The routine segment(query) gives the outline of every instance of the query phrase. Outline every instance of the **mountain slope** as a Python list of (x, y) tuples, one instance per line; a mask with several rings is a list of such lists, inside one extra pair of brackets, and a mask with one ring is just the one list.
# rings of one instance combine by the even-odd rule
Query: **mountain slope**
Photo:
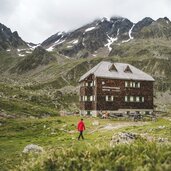
[(171, 28), (171, 23), (169, 19), (165, 17), (166, 18), (160, 18), (155, 21), (151, 18), (147, 17), (136, 23), (134, 23), (129, 20), (125, 18), (119, 17), (112, 17), (110, 20), (105, 18), (97, 20), (73, 31), (65, 33), (66, 32), (60, 32), (52, 36), (46, 40), (41, 44), (43, 47), (49, 51), (56, 51), (63, 55), (75, 58), (79, 58), (99, 56), (108, 56), (112, 49), (112, 45), (120, 45), (122, 46), (127, 43), (128, 44), (134, 40), (138, 41), (142, 41), (141, 39), (145, 40), (156, 39), (170, 40)]
[[(42, 47), (37, 47), (34, 51), (33, 49), (37, 46), (29, 44), (30, 47), (20, 47), (14, 48), (10, 51), (4, 50), (6, 49), (0, 51), (1, 68), (0, 69), (0, 95), (2, 100), (0, 102), (1, 108), (5, 110), (5, 111), (27, 113), (31, 114), (34, 113), (47, 113), (50, 108), (52, 108), (54, 114), (60, 110), (78, 110), (78, 81), (81, 76), (102, 60), (109, 60), (115, 62), (124, 62), (129, 63), (150, 74), (155, 78), (155, 101), (160, 104), (166, 103), (162, 100), (161, 96), (166, 94), (167, 96), (167, 104), (171, 104), (171, 76), (170, 78), (171, 72), (171, 45), (170, 34), (171, 22), (166, 18), (161, 18), (155, 21), (150, 18), (145, 18), (137, 23), (134, 23), (125, 18), (119, 17), (113, 17), (109, 20), (105, 18), (100, 20), (96, 20), (80, 28), (71, 32), (59, 32), (52, 36), (42, 43)], [(27, 107), (27, 109), (23, 108), (24, 103)], [(41, 108), (41, 106), (45, 107), (46, 109)], [(46, 48), (50, 52), (45, 51)], [(157, 95), (161, 92), (160, 96)]]
[(23, 41), (16, 31), (15, 32), (11, 32), (11, 30), (7, 27), (4, 25), (0, 23), (0, 50), (7, 50), (11, 48), (26, 47), (27, 47), (27, 46), (26, 42)]
[(31, 70), (35, 69), (39, 66), (43, 65), (47, 65), (51, 62), (55, 62), (56, 60), (55, 56), (52, 55), (41, 47), (40, 46), (36, 48), (33, 52), (33, 53), (27, 56), (13, 68), (10, 70), (13, 72), (15, 71), (21, 74), (25, 72), (27, 72)]

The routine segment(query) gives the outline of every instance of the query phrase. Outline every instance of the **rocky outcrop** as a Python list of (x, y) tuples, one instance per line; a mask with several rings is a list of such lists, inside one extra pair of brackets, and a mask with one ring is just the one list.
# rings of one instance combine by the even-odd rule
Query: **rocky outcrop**
[(43, 42), (41, 45), (48, 50), (56, 50), (61, 54), (71, 57), (85, 57), (89, 56), (95, 52), (100, 48), (107, 47), (107, 44), (114, 39), (122, 40), (125, 39), (129, 39), (129, 31), (133, 25), (133, 23), (127, 19), (120, 17), (114, 17), (109, 20), (105, 18), (104, 18), (100, 20), (95, 20), (95, 21), (80, 28), (74, 31), (67, 33), (60, 33), (63, 36), (59, 36), (59, 33), (58, 33), (52, 36)]
[(55, 62), (56, 61), (56, 57), (52, 55), (40, 46), (36, 48), (33, 52), (33, 53), (27, 56), (13, 68), (12, 67), (11, 72), (16, 72), (21, 74), (25, 72), (29, 71), (38, 67), (39, 66), (43, 65), (47, 65), (51, 62)]
[(122, 43), (126, 43), (130, 42), (134, 39), (138, 41), (138, 39), (155, 39), (157, 38), (170, 39), (171, 35), (171, 23), (169, 19), (165, 17), (166, 18), (161, 18), (155, 21), (151, 18), (147, 17), (136, 23), (132, 22), (126, 18), (118, 17), (113, 17), (109, 19), (104, 18), (96, 20), (84, 26), (73, 31), (67, 33), (59, 32), (46, 40), (41, 44), (44, 48), (50, 51), (54, 50), (59, 52), (59, 53), (69, 57), (80, 58), (92, 56), (97, 56), (93, 54), (98, 54), (97, 50), (108, 48), (109, 52), (113, 49), (112, 46), (117, 45), (122, 45)]
[(131, 143), (138, 138), (138, 135), (137, 134), (128, 132), (129, 133), (121, 133), (123, 132), (116, 134), (118, 135), (113, 135), (113, 136), (110, 142), (110, 146), (113, 147), (118, 144), (127, 144)]
[(42, 153), (44, 151), (42, 147), (34, 144), (30, 144), (28, 145), (24, 148), (23, 153)]
[(132, 31), (132, 33), (133, 37), (138, 38), (138, 33), (145, 27), (149, 26), (151, 24), (153, 24), (151, 23), (155, 20), (151, 19), (153, 18), (147, 17), (145, 18), (140, 21), (136, 23)]
[(161, 38), (165, 40), (170, 40), (171, 38), (171, 23), (169, 19), (165, 17), (166, 18), (159, 18), (158, 20), (154, 21), (149, 25), (145, 27), (144, 27), (140, 30), (141, 31), (137, 33), (137, 37), (143, 39), (156, 39), (160, 38), (161, 40)]
[(23, 41), (16, 31), (15, 32), (11, 32), (11, 30), (7, 27), (4, 25), (0, 23), (0, 50), (5, 50), (9, 48), (16, 48), (22, 46), (27, 47), (27, 46), (26, 42)]

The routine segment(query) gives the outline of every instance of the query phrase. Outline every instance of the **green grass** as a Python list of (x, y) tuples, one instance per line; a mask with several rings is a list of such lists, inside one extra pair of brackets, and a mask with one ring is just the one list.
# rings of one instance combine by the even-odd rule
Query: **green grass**
[(22, 88), (18, 86), (13, 86), (9, 84), (0, 83), (0, 96), (1, 94), (0, 103), (0, 109), (3, 109), (6, 113), (11, 114), (17, 115), (32, 116), (38, 116), (49, 115), (53, 116), (55, 115), (59, 115), (59, 111), (64, 109), (69, 111), (78, 110), (78, 95), (75, 93), (70, 92), (72, 93), (65, 94), (58, 90), (53, 89), (51, 93), (44, 91), (40, 90), (40, 91), (29, 90)]
[[(65, 116), (63, 117), (51, 117), (39, 119), (24, 118), (12, 119), (5, 119), (1, 120), (2, 125), (0, 127), (0, 167), (3, 171), (8, 170), (61, 170), (62, 168), (66, 168), (62, 170), (79, 170), (90, 170), (90, 166), (92, 170), (119, 170), (117, 169), (126, 170), (145, 170), (160, 170), (169, 168), (171, 163), (170, 153), (171, 145), (161, 144), (140, 139), (131, 145), (118, 145), (117, 147), (111, 148), (109, 145), (112, 135), (121, 132), (127, 132), (146, 133), (150, 136), (159, 137), (167, 137), (170, 142), (171, 140), (170, 132), (171, 128), (170, 120), (160, 119), (156, 122), (148, 122), (148, 124), (143, 126), (128, 126), (123, 128), (112, 130), (99, 130), (105, 125), (110, 123), (111, 124), (126, 122), (133, 123), (129, 121), (122, 121), (93, 118), (83, 118), (86, 124), (85, 139), (84, 141), (78, 141), (77, 138), (78, 134), (76, 128), (77, 123), (81, 117), (77, 116)], [(26, 155), (22, 154), (22, 151), (27, 144), (36, 144), (42, 146), (46, 152), (39, 156), (35, 155)], [(99, 120), (100, 126), (92, 126), (92, 120)], [(165, 129), (159, 129), (158, 126), (165, 126)]]

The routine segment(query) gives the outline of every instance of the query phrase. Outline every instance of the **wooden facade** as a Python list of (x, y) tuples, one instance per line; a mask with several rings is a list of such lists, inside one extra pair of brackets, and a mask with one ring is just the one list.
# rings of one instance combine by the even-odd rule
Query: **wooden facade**
[(80, 81), (80, 108), (81, 114), (89, 114), (96, 115), (100, 112), (104, 112), (106, 111), (110, 113), (128, 113), (135, 112), (139, 113), (144, 112), (152, 112), (153, 110), (153, 83), (154, 81), (126, 79), (113, 78), (109, 78), (105, 77), (106, 78), (95, 76), (93, 73), (89, 75), (84, 79)]

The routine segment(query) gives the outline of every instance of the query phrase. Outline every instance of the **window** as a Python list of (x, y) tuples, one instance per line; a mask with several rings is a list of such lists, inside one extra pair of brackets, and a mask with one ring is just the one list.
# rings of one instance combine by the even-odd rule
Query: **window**
[(91, 95), (93, 96), (80, 96), (80, 100), (83, 101), (95, 101), (95, 96)]
[(130, 96), (130, 102), (133, 102), (134, 100), (134, 96)]
[(93, 96), (90, 96), (90, 101), (93, 101)]
[(135, 82), (131, 83), (133, 84), (133, 87), (137, 87), (136, 86)]
[(112, 64), (109, 69), (109, 71), (113, 71), (117, 72), (116, 66), (113, 64)]
[(106, 101), (113, 101), (114, 100), (114, 96), (108, 96), (107, 94), (106, 99)]
[(96, 82), (95, 80), (93, 81), (89, 82), (91, 81), (83, 83), (83, 85), (88, 86), (86, 87), (90, 86), (91, 87), (95, 86)]
[(137, 88), (140, 88), (140, 82), (137, 83)]
[(105, 85), (105, 83), (106, 82), (102, 81), (102, 85)]
[(140, 88), (140, 82), (134, 82), (132, 81), (128, 82), (130, 81), (125, 81), (125, 87), (131, 87), (136, 88)]
[(128, 83), (129, 82), (125, 81), (125, 87), (128, 87)]
[(132, 73), (132, 71), (129, 66), (128, 64), (126, 68), (125, 68), (124, 72), (128, 73)]
[(125, 102), (144, 102), (144, 97), (134, 96), (125, 96)]
[(128, 102), (128, 96), (125, 96), (125, 102)]
[(130, 81), (130, 87), (134, 86), (133, 85), (132, 81), (131, 83)]
[(140, 102), (140, 97), (138, 96), (136, 96), (136, 102)]
[(84, 101), (87, 101), (87, 96), (84, 96)]

